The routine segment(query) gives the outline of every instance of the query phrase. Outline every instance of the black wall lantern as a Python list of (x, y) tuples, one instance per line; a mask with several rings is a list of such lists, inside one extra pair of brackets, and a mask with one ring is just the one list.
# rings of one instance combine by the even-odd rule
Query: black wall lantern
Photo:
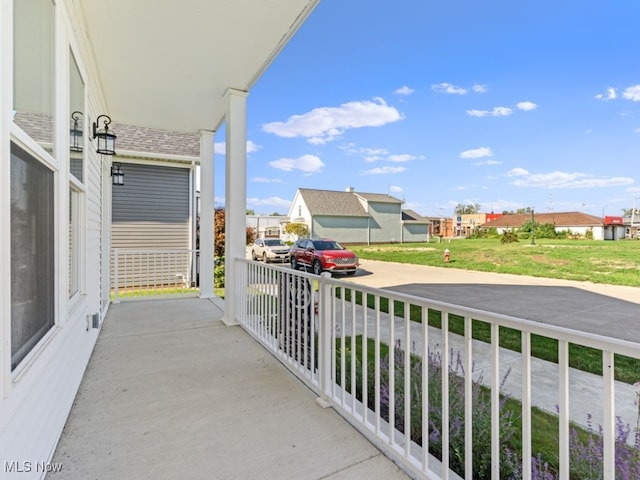
[[(109, 131), (109, 125), (111, 121), (110, 117), (106, 115), (100, 115), (93, 124), (93, 139), (98, 138), (98, 143), (96, 151), (101, 154), (108, 155), (115, 155), (115, 143), (116, 135), (112, 132)], [(104, 128), (99, 130), (99, 123), (101, 118), (103, 118)]]
[(74, 111), (71, 117), (73, 121), (72, 126), (70, 130), (70, 150), (76, 152), (83, 152), (83, 133), (81, 121), (82, 112), (78, 111)]
[(112, 185), (116, 185), (120, 186), (124, 185), (124, 173), (122, 169), (121, 164), (117, 162), (113, 162), (111, 167)]

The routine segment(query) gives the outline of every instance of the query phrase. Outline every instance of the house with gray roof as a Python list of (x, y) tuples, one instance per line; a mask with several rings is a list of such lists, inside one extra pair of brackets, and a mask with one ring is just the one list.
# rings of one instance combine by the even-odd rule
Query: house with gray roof
[(428, 241), (428, 220), (414, 212), (402, 210), (403, 201), (388, 194), (357, 192), (349, 186), (345, 191), (337, 191), (301, 188), (297, 190), (288, 213), (290, 221), (296, 223), (305, 223), (308, 227), (312, 238), (328, 237), (344, 243), (384, 243), (410, 241)]
[[(603, 218), (580, 212), (551, 212), (549, 213), (534, 213), (534, 220), (536, 224), (550, 224), (554, 225), (556, 231), (568, 231), (571, 235), (584, 236), (589, 232), (595, 240), (610, 239), (605, 235), (606, 231)], [(481, 228), (496, 228), (500, 234), (507, 230), (516, 230), (522, 227), (526, 222), (531, 220), (531, 214), (507, 214), (496, 218), (479, 226)]]

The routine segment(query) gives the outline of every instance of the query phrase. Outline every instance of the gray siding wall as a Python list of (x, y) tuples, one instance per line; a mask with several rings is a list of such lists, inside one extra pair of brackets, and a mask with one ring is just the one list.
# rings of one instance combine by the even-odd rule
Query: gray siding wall
[(133, 164), (121, 164), (125, 175), (125, 184), (121, 186), (113, 186), (112, 210), (112, 248), (159, 249), (189, 249), (190, 220), (189, 215), (189, 169)]
[(312, 228), (311, 235), (316, 238), (320, 238), (324, 237), (331, 238), (341, 243), (367, 243), (367, 218), (361, 217), (347, 217), (325, 216), (314, 216), (312, 222)]
[[(112, 186), (112, 248), (146, 250), (190, 250), (190, 220), (189, 169), (169, 167), (123, 163), (122, 168), (125, 174), (124, 186)], [(120, 256), (118, 261), (119, 275), (119, 288), (136, 284), (170, 285), (190, 276), (192, 258), (187, 253), (157, 260), (139, 260), (139, 256)], [(156, 272), (147, 274), (146, 268), (135, 268), (139, 262), (148, 263), (154, 266)]]
[(403, 242), (427, 242), (429, 237), (428, 234), (429, 225), (425, 224), (403, 224)]
[(399, 242), (401, 239), (401, 204), (397, 203), (382, 203), (368, 202), (369, 212), (372, 218), (371, 223), (371, 243), (387, 243), (393, 241)]

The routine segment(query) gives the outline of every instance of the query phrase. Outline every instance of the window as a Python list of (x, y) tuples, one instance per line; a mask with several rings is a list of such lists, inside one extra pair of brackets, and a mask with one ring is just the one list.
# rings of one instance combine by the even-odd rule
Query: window
[(69, 284), (69, 297), (73, 296), (80, 291), (80, 255), (81, 247), (80, 243), (81, 221), (81, 192), (70, 187), (69, 194)]
[(84, 129), (84, 84), (76, 61), (72, 51), (70, 53), (70, 103), (69, 107), (70, 116), (69, 120), (70, 142), (70, 163), (69, 161), (70, 172), (80, 183), (84, 181), (83, 163), (84, 143), (85, 134)]
[(55, 30), (55, 7), (52, 0), (20, 0), (13, 2), (14, 16), (14, 80), (13, 84), (15, 117), (15, 123), (46, 150), (53, 153), (54, 125), (54, 76)]
[(54, 325), (54, 174), (28, 152), (12, 142), (11, 147), (11, 207), (11, 353), (12, 371), (17, 366)]
[(82, 291), (81, 277), (82, 253), (82, 233), (84, 229), (82, 210), (84, 202), (84, 195), (82, 191), (84, 176), (84, 114), (84, 103), (85, 89), (81, 74), (74, 56), (70, 50), (69, 71), (69, 99), (70, 125), (69, 171), (70, 175), (69, 184), (68, 251), (68, 294), (70, 298)]

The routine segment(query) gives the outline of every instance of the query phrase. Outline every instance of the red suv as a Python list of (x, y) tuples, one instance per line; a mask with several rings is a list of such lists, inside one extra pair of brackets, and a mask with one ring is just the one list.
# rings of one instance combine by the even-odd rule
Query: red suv
[(354, 275), (359, 264), (357, 256), (351, 251), (346, 249), (332, 239), (298, 239), (290, 250), (290, 256), (291, 266), (294, 270), (303, 267), (306, 269), (311, 268), (314, 274), (318, 275), (324, 271), (328, 271), (332, 273), (345, 273), (348, 275)]

